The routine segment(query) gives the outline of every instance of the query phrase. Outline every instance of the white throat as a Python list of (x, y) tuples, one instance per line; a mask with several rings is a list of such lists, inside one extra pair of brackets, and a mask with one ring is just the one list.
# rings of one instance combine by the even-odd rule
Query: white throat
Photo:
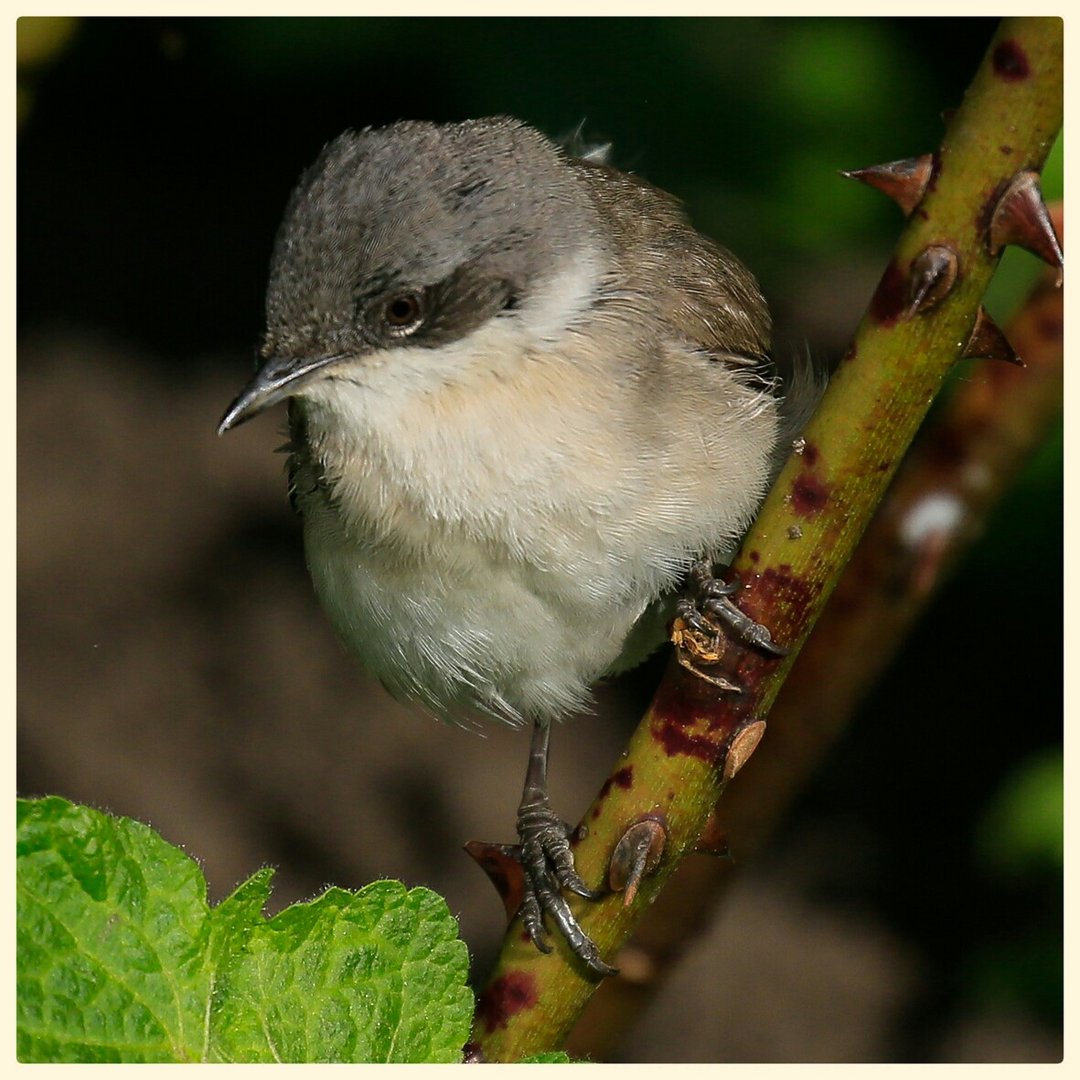
[(602, 268), (599, 253), (585, 248), (568, 260), (560, 271), (525, 295), (515, 309), (498, 314), (461, 339), (435, 348), (401, 345), (370, 355), (304, 389), (304, 397), (312, 403), (316, 417), (323, 409), (334, 416), (327, 418), (336, 435), (385, 423), (395, 412), (415, 409), (418, 398), (475, 387), (491, 380), (512, 379), (516, 370), (537, 352), (547, 353), (573, 335), (573, 327), (588, 311), (600, 287)]

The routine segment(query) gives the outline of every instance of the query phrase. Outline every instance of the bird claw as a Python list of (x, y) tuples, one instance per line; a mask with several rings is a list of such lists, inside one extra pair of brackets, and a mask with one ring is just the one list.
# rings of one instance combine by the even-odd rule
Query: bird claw
[(773, 642), (769, 628), (745, 615), (725, 594), (715, 598), (711, 597), (705, 599), (702, 603), (706, 613), (727, 626), (748, 644), (777, 657), (785, 657), (790, 650)]
[(738, 582), (728, 583), (713, 576), (711, 564), (703, 560), (692, 567), (690, 577), (696, 595), (680, 598), (676, 608), (676, 617), (672, 626), (672, 637), (679, 663), (697, 676), (725, 690), (738, 691), (739, 687), (725, 679), (702, 671), (699, 665), (712, 665), (719, 662), (725, 652), (724, 629), (729, 630), (747, 644), (779, 659), (789, 654), (789, 650), (773, 641), (769, 629), (741, 611), (730, 599), (741, 587)]
[(561, 892), (565, 889), (589, 900), (598, 900), (603, 894), (590, 888), (575, 870), (569, 843), (571, 831), (545, 803), (531, 803), (520, 807), (518, 815), (518, 829), (521, 840), (520, 859), (525, 879), (524, 896), (521, 907), (523, 921), (533, 943), (541, 952), (550, 953), (552, 948), (543, 925), (543, 914), (549, 915), (574, 954), (595, 974), (605, 976), (617, 975), (617, 969), (603, 961), (596, 945), (582, 929)]
[(527, 878), (526, 890), (521, 907), (522, 918), (530, 939), (538, 950), (545, 954), (551, 954), (552, 948), (542, 923), (542, 910), (535, 890)]

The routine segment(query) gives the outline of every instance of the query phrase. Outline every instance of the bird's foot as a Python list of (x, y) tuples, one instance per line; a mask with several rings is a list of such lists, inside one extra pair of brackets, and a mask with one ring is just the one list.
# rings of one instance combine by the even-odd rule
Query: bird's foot
[(737, 583), (729, 584), (714, 576), (712, 565), (703, 560), (694, 564), (690, 573), (691, 594), (678, 599), (671, 635), (679, 663), (697, 676), (725, 690), (738, 692), (740, 687), (726, 679), (701, 670), (701, 665), (710, 666), (718, 663), (726, 652), (725, 630), (730, 631), (747, 644), (776, 657), (786, 656), (789, 650), (773, 642), (769, 629), (741, 611), (730, 599), (740, 587)]
[(562, 893), (563, 889), (590, 900), (598, 900), (602, 894), (589, 888), (576, 871), (570, 845), (571, 829), (555, 814), (546, 800), (522, 803), (518, 811), (519, 855), (525, 879), (521, 913), (526, 928), (532, 941), (541, 952), (548, 953), (552, 950), (543, 922), (543, 914), (548, 914), (574, 953), (595, 974), (605, 976), (617, 975), (617, 969), (603, 961), (597, 947), (580, 926)]

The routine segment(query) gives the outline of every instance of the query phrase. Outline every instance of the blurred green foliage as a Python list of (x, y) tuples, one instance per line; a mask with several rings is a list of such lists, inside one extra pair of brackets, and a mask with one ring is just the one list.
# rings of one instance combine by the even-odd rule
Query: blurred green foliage
[(17, 20), (16, 29), (17, 97), (17, 120), (20, 125), (31, 113), (33, 106), (33, 82), (43, 67), (56, 60), (74, 37), (78, 24), (76, 19), (71, 17), (23, 17)]
[(1064, 761), (1059, 751), (1043, 751), (1020, 762), (1001, 786), (986, 812), (976, 836), (978, 856), (988, 869), (1016, 879), (1030, 873), (1060, 873), (1064, 863), (1063, 815), (1064, 811)]
[[(809, 337), (812, 348), (839, 350), (875, 283), (842, 290), (829, 310), (800, 294), (806, 283), (882, 261), (901, 219), (888, 201), (839, 177), (839, 170), (918, 153), (937, 144), (942, 110), (956, 104), (996, 25), (990, 19), (528, 18), (361, 18), (85, 19), (56, 64), (42, 76), (34, 115), (24, 128), (19, 167), (36, 193), (21, 208), (30, 229), (53, 239), (24, 269), (22, 311), (26, 321), (62, 314), (103, 315), (168, 351), (249, 343), (259, 327), (259, 295), (270, 238), (291, 183), (323, 143), (343, 129), (413, 116), (441, 120), (496, 113), (515, 114), (557, 137), (585, 122), (586, 135), (614, 142), (614, 161), (684, 198), (697, 225), (733, 249), (759, 276), (776, 314), (782, 340)], [(93, 154), (96, 174), (73, 184), (69, 165)], [(175, 269), (167, 288), (157, 266), (163, 260)], [(125, 254), (146, 262), (149, 273), (138, 273)], [(211, 229), (216, 237), (212, 261), (204, 240)], [(61, 236), (68, 258), (55, 258)]]
[(16, 31), (16, 49), (17, 65), (21, 68), (32, 68), (55, 59), (71, 41), (77, 28), (77, 19), (70, 17), (23, 17), (17, 20)]
[(972, 950), (966, 972), (967, 993), (974, 1001), (1025, 1007), (1048, 1022), (1060, 1024), (1062, 1011), (1063, 963), (1060, 926), (1063, 898), (1064, 838), (1064, 762), (1061, 750), (1046, 749), (1024, 757), (1006, 776), (985, 811), (974, 835), (975, 857), (989, 879), (996, 879), (1015, 896), (1017, 911), (1024, 911), (1024, 894), (1040, 896), (1041, 917), (1014, 918), (1003, 924), (997, 933)]

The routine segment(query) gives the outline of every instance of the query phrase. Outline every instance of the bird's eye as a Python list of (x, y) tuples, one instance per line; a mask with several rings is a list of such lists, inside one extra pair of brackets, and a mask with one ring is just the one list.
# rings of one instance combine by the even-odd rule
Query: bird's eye
[(388, 329), (395, 334), (408, 334), (417, 328), (422, 320), (423, 312), (421, 299), (416, 293), (400, 294), (392, 298), (387, 302), (383, 310), (383, 319)]

